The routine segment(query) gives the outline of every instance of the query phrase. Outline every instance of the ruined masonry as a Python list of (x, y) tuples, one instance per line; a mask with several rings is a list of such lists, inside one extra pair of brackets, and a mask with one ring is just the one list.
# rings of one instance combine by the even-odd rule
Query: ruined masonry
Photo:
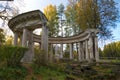
[[(72, 59), (74, 58), (73, 53), (73, 43), (75, 43), (79, 45), (78, 52), (78, 59), (80, 62), (83, 61), (89, 61), (94, 60), (99, 61), (98, 44), (98, 38), (97, 36), (98, 30), (94, 29), (89, 29), (83, 32), (82, 32), (78, 35), (73, 36), (69, 37), (48, 37), (48, 30), (49, 32), (47, 25), (46, 27), (47, 21), (47, 19), (45, 15), (39, 10), (34, 10), (36, 11), (32, 11), (20, 14), (14, 17), (10, 20), (8, 24), (11, 30), (13, 31), (14, 35), (14, 45), (17, 46), (18, 44), (18, 37), (20, 40), (21, 46), (26, 47), (28, 47), (28, 51), (25, 54), (22, 60), (22, 61), (27, 62), (31, 62), (34, 56), (34, 42), (36, 42), (40, 44), (40, 48), (45, 51), (45, 56), (46, 60), (48, 60), (52, 61), (53, 57), (53, 44), (61, 44), (61, 45), (65, 44), (69, 44), (70, 49), (69, 52), (70, 57), (68, 58)], [(33, 31), (38, 28), (42, 28), (42, 36), (33, 34)], [(48, 59), (48, 44), (49, 44), (51, 49), (50, 54)], [(63, 46), (61, 49), (60, 58), (63, 58)]]

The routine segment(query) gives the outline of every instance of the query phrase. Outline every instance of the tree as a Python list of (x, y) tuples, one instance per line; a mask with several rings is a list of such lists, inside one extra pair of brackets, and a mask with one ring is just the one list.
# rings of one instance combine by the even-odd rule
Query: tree
[(11, 36), (7, 36), (5, 43), (5, 45), (13, 45), (13, 37)]
[[(80, 30), (79, 30), (79, 28), (76, 22), (77, 15), (76, 15), (77, 14), (77, 10), (76, 9), (77, 7), (76, 7), (77, 6), (76, 3), (78, 2), (76, 0), (68, 0), (69, 3), (68, 6), (67, 6), (66, 11), (65, 11), (66, 21), (67, 21), (67, 26), (65, 30), (66, 30), (66, 35), (68, 35), (69, 34), (69, 35), (73, 35), (79, 33)], [(70, 34), (69, 34), (70, 33)]]
[(94, 2), (92, 1), (94, 0), (90, 0), (84, 1), (86, 0), (81, 0), (76, 3), (77, 7), (76, 10), (77, 8), (77, 14), (76, 14), (78, 17), (76, 19), (78, 26), (79, 24), (80, 29), (85, 30), (89, 28), (97, 28), (97, 26), (98, 26), (100, 21), (99, 18), (99, 14), (97, 8), (98, 8), (96, 3)]
[(102, 52), (101, 48), (98, 48), (99, 54), (100, 57), (104, 57), (103, 50)]
[(61, 29), (60, 31), (61, 33), (62, 38), (63, 36), (63, 31), (64, 33), (63, 29), (65, 21), (64, 18), (64, 5), (62, 4), (61, 3), (58, 7), (58, 11), (59, 21), (59, 25)]
[(3, 27), (8, 20), (12, 18), (12, 17), (17, 15), (18, 13), (19, 15), (19, 9), (14, 3), (13, 5), (13, 1), (3, 1), (5, 2), (0, 2), (0, 19), (3, 21), (2, 26)]
[(120, 57), (120, 41), (116, 42), (115, 42), (105, 45), (103, 51), (102, 52), (104, 57)]
[(116, 6), (116, 4), (114, 0), (97, 0), (98, 10), (100, 14), (99, 13), (100, 19), (100, 25), (98, 26), (98, 30), (99, 28), (102, 32), (100, 35), (100, 37), (105, 36), (102, 38), (107, 39), (112, 37), (112, 35), (111, 31), (112, 33), (111, 29), (114, 28), (115, 28), (116, 24), (115, 22), (119, 19), (119, 14), (118, 10)]
[(49, 35), (50, 37), (57, 36), (58, 36), (59, 29), (58, 22), (58, 17), (57, 10), (56, 6), (49, 4), (51, 5), (49, 5), (45, 8), (44, 9), (44, 13), (46, 16), (48, 20), (48, 24), (47, 25), (49, 28)]
[[(111, 34), (111, 29), (115, 27), (115, 23), (118, 19), (118, 9), (116, 7), (116, 2), (115, 4), (114, 0), (69, 0), (69, 5), (67, 7), (66, 13), (66, 17), (68, 20), (68, 24), (69, 22), (70, 24), (70, 20), (74, 20), (72, 21), (71, 22), (74, 22), (75, 26), (72, 25), (73, 31), (76, 27), (77, 30), (80, 30), (77, 32), (81, 32), (79, 31), (81, 30), (85, 30), (89, 28), (93, 28), (98, 29), (103, 33), (101, 33), (98, 35), (104, 39), (106, 39), (111, 38), (112, 32)], [(70, 13), (75, 13), (73, 14)], [(72, 18), (71, 16), (72, 14)]]

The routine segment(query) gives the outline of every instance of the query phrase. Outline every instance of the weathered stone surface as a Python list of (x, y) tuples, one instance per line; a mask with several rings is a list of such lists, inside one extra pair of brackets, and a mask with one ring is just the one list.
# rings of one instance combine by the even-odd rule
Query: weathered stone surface
[(66, 76), (66, 79), (64, 80), (76, 80), (74, 78), (70, 76)]
[(16, 32), (14, 32), (14, 45), (17, 45), (18, 43), (18, 33)]
[[(17, 45), (18, 36), (19, 35), (14, 32), (20, 33), (22, 35), (22, 39), (20, 39), (22, 43), (21, 45), (24, 47), (28, 47), (29, 49), (28, 54), (26, 54), (30, 59), (32, 62), (31, 58), (34, 56), (33, 45), (34, 42), (37, 42), (41, 44), (41, 49), (45, 51), (45, 57), (46, 63), (49, 59), (48, 58), (48, 43), (53, 44), (60, 44), (62, 45), (61, 50), (60, 56), (58, 57), (63, 58), (63, 44), (69, 44), (70, 46), (70, 58), (71, 60), (74, 59), (73, 50), (73, 45), (71, 44), (78, 43), (79, 43), (79, 48), (78, 53), (79, 51), (78, 57), (79, 61), (85, 61), (85, 60), (89, 61), (89, 59), (92, 60), (92, 59), (97, 61), (99, 60), (98, 45), (97, 36), (96, 36), (98, 32), (98, 30), (94, 29), (89, 29), (85, 31), (81, 31), (80, 34), (68, 37), (48, 37), (48, 27), (46, 26), (47, 22), (47, 18), (46, 17), (41, 11), (37, 10), (34, 11), (32, 11), (20, 14), (17, 16), (11, 19), (8, 23), (8, 24), (10, 28), (15, 34), (14, 41), (14, 45)], [(33, 30), (37, 29), (38, 28), (42, 28), (42, 35), (41, 37), (37, 35), (35, 35), (33, 34)], [(29, 32), (29, 31), (31, 31), (30, 35)], [(32, 35), (32, 38), (29, 37), (31, 37)], [(28, 35), (29, 33), (29, 36)]]

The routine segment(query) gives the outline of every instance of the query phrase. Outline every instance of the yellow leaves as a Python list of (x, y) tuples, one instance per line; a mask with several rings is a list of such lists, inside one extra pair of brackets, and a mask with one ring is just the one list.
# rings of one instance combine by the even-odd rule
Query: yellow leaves
[(96, 8), (97, 10), (97, 5), (95, 5), (95, 3), (91, 0), (86, 0), (88, 1), (82, 0), (78, 2), (77, 5), (77, 12), (78, 18), (77, 22), (83, 30), (89, 28), (95, 28), (96, 25), (94, 24), (96, 23), (95, 20), (95, 19), (99, 18), (95, 15), (98, 15), (96, 14), (97, 12)]
[(49, 21), (50, 19), (50, 21), (56, 17), (57, 13), (57, 11), (56, 6), (49, 4), (51, 5), (49, 5), (45, 8), (44, 9), (44, 13), (48, 19)]
[(70, 1), (68, 7), (67, 5), (66, 13), (66, 17), (70, 17), (71, 15), (71, 14), (69, 14), (74, 12), (76, 14), (72, 14), (72, 16), (74, 16), (74, 21), (75, 19), (76, 25), (77, 25), (81, 28), (79, 29), (85, 30), (89, 28), (96, 28), (97, 25), (99, 25), (99, 20), (100, 22), (99, 18), (100, 20), (99, 16), (98, 7), (96, 3), (94, 2), (92, 1), (94, 0), (82, 0), (74, 2), (74, 0), (72, 3), (72, 0), (68, 0)]
[(8, 45), (12, 45), (13, 41), (13, 37), (11, 36), (7, 36), (6, 39), (5, 44)]
[(48, 20), (48, 23), (47, 24), (49, 28), (49, 36), (54, 36), (52, 35), (57, 34), (58, 31), (57, 30), (56, 25), (58, 25), (58, 21), (57, 10), (56, 6), (49, 4), (51, 5), (49, 5), (45, 8), (44, 9), (44, 13), (46, 16)]

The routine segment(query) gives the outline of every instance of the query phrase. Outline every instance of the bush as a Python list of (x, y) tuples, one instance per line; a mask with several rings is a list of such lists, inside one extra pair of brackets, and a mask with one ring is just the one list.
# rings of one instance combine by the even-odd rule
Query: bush
[(0, 52), (1, 50), (0, 55), (0, 59), (1, 59), (6, 62), (6, 65), (9, 66), (18, 66), (19, 65), (22, 58), (23, 58), (24, 54), (27, 49), (28, 48), (14, 46), (4, 46), (0, 47)]
[(0, 46), (0, 61), (3, 61), (4, 59), (4, 47), (2, 46)]
[(63, 58), (69, 58), (69, 52), (66, 51), (63, 56), (65, 57)]
[(2, 67), (4, 68), (0, 68), (0, 80), (24, 80), (24, 78), (27, 74), (27, 69), (26, 69), (23, 67), (13, 67), (15, 68), (11, 67)]

